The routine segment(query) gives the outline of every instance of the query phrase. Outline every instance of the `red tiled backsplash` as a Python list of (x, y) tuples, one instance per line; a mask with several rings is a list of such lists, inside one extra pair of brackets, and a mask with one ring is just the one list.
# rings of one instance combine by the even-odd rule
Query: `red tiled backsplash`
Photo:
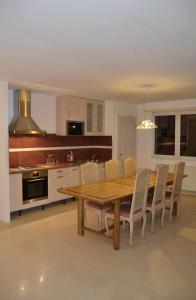
[(38, 135), (33, 136), (31, 135), (11, 135), (9, 139), (9, 148), (28, 148), (49, 147), (53, 147), (74, 146), (88, 146), (92, 145), (107, 146), (112, 146), (112, 137), (110, 136), (58, 136), (54, 134), (47, 134), (42, 136)]
[[(71, 147), (72, 146), (112, 146), (112, 136), (83, 136), (79, 137), (73, 136), (58, 136), (54, 134), (48, 134), (43, 136), (32, 136), (22, 135), (16, 136), (14, 135), (9, 137), (9, 147), (13, 149), (22, 148), (34, 148), (61, 147), (65, 147), (69, 146), (70, 149), (62, 150), (44, 150), (40, 149), (40, 151), (28, 151), (10, 152), (9, 155), (10, 166), (22, 165), (27, 164), (37, 164), (46, 163), (47, 156), (52, 153), (59, 162), (64, 162), (66, 155), (70, 153)], [(72, 149), (74, 156), (74, 160), (86, 160), (91, 159), (92, 155), (95, 154), (96, 158), (100, 160), (108, 160), (112, 158), (112, 149), (102, 148), (92, 148), (88, 147), (90, 148)]]
[[(49, 154), (53, 154), (55, 158), (60, 162), (58, 163), (64, 162), (66, 161), (65, 156), (70, 153), (71, 148), (70, 150), (53, 150), (48, 151), (44, 150), (36, 151), (14, 152), (10, 152), (9, 155), (9, 162), (10, 166), (24, 165), (39, 164), (46, 163), (47, 155)], [(90, 160), (93, 154), (95, 154), (96, 159), (102, 160), (106, 161), (112, 158), (112, 149), (102, 148), (87, 148), (83, 149), (73, 149), (74, 159), (75, 161), (82, 160)]]

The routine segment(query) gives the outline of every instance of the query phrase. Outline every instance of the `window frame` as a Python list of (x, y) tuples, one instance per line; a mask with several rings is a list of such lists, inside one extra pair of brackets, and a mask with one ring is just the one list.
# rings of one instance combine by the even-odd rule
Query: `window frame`
[(188, 111), (183, 111), (177, 112), (173, 111), (169, 112), (157, 112), (152, 114), (152, 118), (154, 122), (155, 120), (155, 116), (162, 116), (175, 115), (175, 154), (173, 155), (168, 155), (156, 154), (154, 153), (155, 145), (155, 130), (152, 131), (151, 138), (152, 141), (151, 146), (152, 144), (151, 150), (152, 158), (171, 159), (178, 159), (190, 161), (195, 161), (196, 163), (196, 155), (195, 157), (187, 156), (181, 156), (180, 153), (180, 143), (181, 135), (180, 131), (181, 127), (181, 115), (195, 114), (196, 116), (196, 110), (189, 111), (187, 110)]

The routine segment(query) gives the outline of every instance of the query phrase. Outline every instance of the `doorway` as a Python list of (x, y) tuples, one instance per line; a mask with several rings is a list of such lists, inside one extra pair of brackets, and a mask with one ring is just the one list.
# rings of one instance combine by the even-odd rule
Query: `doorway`
[(120, 115), (118, 116), (117, 125), (117, 155), (119, 160), (121, 160), (126, 157), (131, 155), (132, 156), (134, 157), (135, 155), (135, 134), (136, 122), (136, 118), (132, 116), (124, 116)]

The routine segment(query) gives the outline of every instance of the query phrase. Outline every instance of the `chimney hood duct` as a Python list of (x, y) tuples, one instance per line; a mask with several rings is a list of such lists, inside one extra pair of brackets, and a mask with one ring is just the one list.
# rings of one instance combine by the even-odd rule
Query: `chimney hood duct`
[(13, 134), (46, 134), (46, 131), (40, 129), (31, 116), (31, 91), (24, 89), (14, 90), (14, 116), (9, 126), (9, 132)]

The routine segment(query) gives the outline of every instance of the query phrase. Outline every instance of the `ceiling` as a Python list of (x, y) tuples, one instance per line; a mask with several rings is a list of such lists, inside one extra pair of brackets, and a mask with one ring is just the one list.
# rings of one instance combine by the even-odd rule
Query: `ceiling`
[(103, 100), (122, 100), (136, 102), (144, 102), (144, 84), (152, 84), (153, 86), (150, 91), (150, 100), (155, 101), (196, 98), (196, 0), (190, 0), (85, 0), (81, 1), (55, 0), (0, 0), (0, 80), (6, 80), (14, 84), (31, 86), (54, 90), (56, 94), (68, 94)]

